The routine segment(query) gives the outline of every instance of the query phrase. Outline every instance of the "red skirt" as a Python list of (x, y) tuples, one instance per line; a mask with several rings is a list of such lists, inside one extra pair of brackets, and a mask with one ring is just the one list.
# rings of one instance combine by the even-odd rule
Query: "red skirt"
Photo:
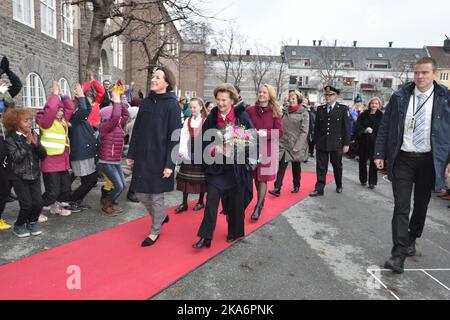
[(191, 194), (199, 194), (207, 191), (207, 187), (206, 182), (204, 170), (202, 165), (187, 164), (183, 163), (181, 166), (176, 178), (177, 184), (176, 190)]

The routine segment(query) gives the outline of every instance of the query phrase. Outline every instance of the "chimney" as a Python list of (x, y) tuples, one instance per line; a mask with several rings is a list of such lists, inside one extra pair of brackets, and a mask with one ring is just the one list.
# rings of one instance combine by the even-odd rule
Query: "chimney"
[(322, 43), (322, 40), (319, 40), (318, 43), (320, 47)]
[(353, 46), (356, 47), (357, 45), (357, 41), (353, 41)]
[(313, 46), (316, 46), (316, 40), (313, 40)]
[(389, 43), (389, 48), (392, 48), (393, 47), (393, 43), (391, 40)]
[(217, 49), (211, 49), (211, 56), (217, 56)]
[(447, 38), (444, 42), (444, 51), (448, 53), (450, 53), (450, 38), (446, 36)]
[(250, 56), (250, 50), (246, 50), (246, 56)]
[(297, 46), (300, 46), (300, 40), (297, 41)]

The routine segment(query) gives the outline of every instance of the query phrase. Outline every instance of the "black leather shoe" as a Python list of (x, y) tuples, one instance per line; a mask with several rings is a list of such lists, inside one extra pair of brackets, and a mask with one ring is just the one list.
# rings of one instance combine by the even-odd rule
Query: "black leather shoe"
[(188, 206), (186, 204), (182, 204), (176, 209), (176, 213), (178, 214), (188, 210)]
[(148, 237), (143, 241), (141, 245), (142, 247), (146, 247), (154, 245), (159, 238), (159, 234), (154, 241)]
[(279, 197), (280, 197), (280, 189), (276, 188), (272, 190), (269, 190), (269, 193), (274, 196)]
[(318, 191), (316, 190), (314, 191), (308, 196), (313, 197), (323, 196), (324, 194), (324, 192), (322, 191)]
[(369, 188), (373, 190), (374, 188), (375, 190), (376, 185), (369, 185)]
[(339, 194), (341, 194), (343, 192), (343, 188), (341, 186), (340, 188), (336, 188), (336, 192)]
[(128, 192), (127, 197), (128, 200), (135, 203), (139, 203), (139, 201), (135, 193), (133, 192)]
[(200, 240), (192, 246), (195, 249), (201, 249), (205, 247), (208, 248), (210, 248), (211, 244), (211, 240), (209, 239), (204, 238), (200, 238)]
[(294, 187), (291, 191), (291, 193), (298, 193), (300, 191), (300, 187)]
[(364, 182), (361, 182), (361, 186), (366, 186), (368, 184), (366, 182), (362, 183)]
[(416, 241), (415, 243), (416, 238), (410, 235), (409, 241), (411, 242), (407, 248), (407, 256), (409, 256), (411, 257), (416, 255)]
[(204, 207), (204, 204), (200, 203), (197, 203), (193, 209), (195, 211), (199, 211), (203, 209), (204, 209), (205, 205)]
[(404, 272), (404, 258), (398, 257), (392, 257), (384, 263), (384, 268), (393, 270), (393, 272), (398, 273), (400, 274)]
[(260, 206), (256, 206), (251, 216), (251, 220), (256, 221), (258, 220), (261, 214), (262, 208), (264, 207)]
[(229, 243), (236, 241), (238, 238), (232, 237), (227, 237), (226, 242)]

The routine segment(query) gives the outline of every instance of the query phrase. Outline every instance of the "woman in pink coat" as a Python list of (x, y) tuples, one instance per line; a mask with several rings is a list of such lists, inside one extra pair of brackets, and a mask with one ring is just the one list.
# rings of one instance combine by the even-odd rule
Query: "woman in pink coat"
[[(58, 82), (54, 81), (52, 88), (53, 93), (48, 99), (44, 109), (37, 112), (36, 117), (36, 121), (40, 128), (41, 132), (41, 141), (47, 152), (47, 157), (42, 160), (41, 167), (45, 188), (45, 193), (43, 194), (44, 206), (49, 207), (52, 214), (58, 214), (64, 216), (69, 216), (72, 212), (66, 209), (67, 203), (70, 199), (71, 189), (71, 178), (69, 173), (70, 165), (69, 153), (70, 151), (70, 145), (68, 135), (68, 128), (69, 122), (74, 112), (74, 106), (70, 97), (63, 95), (62, 91)], [(64, 127), (64, 138), (60, 144), (66, 144), (62, 148), (61, 152), (50, 152), (54, 149), (52, 140), (55, 135), (60, 135), (53, 132), (47, 132), (55, 126)], [(48, 219), (43, 215), (40, 216), (40, 223)]]
[[(275, 180), (276, 176), (278, 159), (278, 139), (283, 134), (282, 119), (281, 121), (282, 111), (276, 96), (276, 91), (271, 85), (265, 84), (258, 89), (258, 99), (255, 104), (246, 110), (249, 115), (251, 120), (258, 132), (260, 145), (259, 149), (260, 155), (260, 163), (253, 175), (255, 180), (255, 184), (257, 189), (258, 199), (257, 204), (250, 219), (255, 221), (259, 219), (263, 207), (267, 189), (267, 182)], [(273, 150), (277, 151), (273, 154)]]

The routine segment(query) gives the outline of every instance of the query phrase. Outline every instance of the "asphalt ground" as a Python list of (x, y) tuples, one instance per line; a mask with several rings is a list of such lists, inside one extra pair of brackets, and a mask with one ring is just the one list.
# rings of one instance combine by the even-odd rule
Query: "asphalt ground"
[[(427, 299), (450, 300), (450, 211), (447, 207), (448, 203), (433, 195), (423, 236), (418, 242), (418, 256), (406, 259), (405, 273), (398, 275), (381, 269), (391, 250), (391, 223), (393, 207), (391, 184), (380, 174), (377, 188), (372, 190), (359, 184), (357, 161), (344, 159), (344, 193), (336, 194), (334, 181), (325, 188), (325, 197), (307, 198), (297, 203), (277, 217), (156, 295), (148, 298), (159, 300), (163, 299), (178, 300), (301, 300), (305, 299), (334, 300), (390, 300)], [(100, 184), (88, 195), (85, 202), (93, 208), (67, 217), (50, 216), (48, 222), (42, 224), (44, 235), (20, 240), (10, 231), (0, 231), (0, 265), (8, 263), (139, 218), (145, 215), (141, 205), (126, 201), (126, 191), (119, 200), (126, 213), (114, 218), (108, 218), (100, 215)], [(10, 223), (14, 222), (18, 211), (18, 202), (8, 204), (3, 217)], [(166, 193), (166, 207), (177, 206), (181, 200), (180, 192)], [(302, 171), (315, 171), (315, 160), (302, 165)], [(291, 185), (286, 184), (281, 194), (290, 192)], [(262, 214), (271, 208), (266, 206)]]

